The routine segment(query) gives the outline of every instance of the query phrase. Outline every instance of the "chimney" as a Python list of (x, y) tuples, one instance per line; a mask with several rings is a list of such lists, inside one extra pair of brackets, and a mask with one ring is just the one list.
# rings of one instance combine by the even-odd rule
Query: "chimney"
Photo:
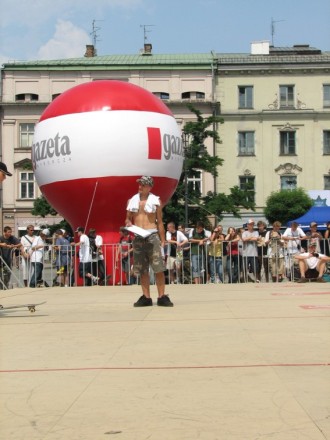
[(254, 55), (269, 55), (269, 41), (265, 40), (266, 41), (255, 41), (251, 43), (251, 54)]
[(151, 55), (152, 53), (152, 44), (148, 43), (145, 43), (144, 46), (144, 55)]
[(94, 47), (94, 45), (86, 45), (86, 51), (84, 56), (87, 57), (95, 57), (96, 55), (96, 51)]

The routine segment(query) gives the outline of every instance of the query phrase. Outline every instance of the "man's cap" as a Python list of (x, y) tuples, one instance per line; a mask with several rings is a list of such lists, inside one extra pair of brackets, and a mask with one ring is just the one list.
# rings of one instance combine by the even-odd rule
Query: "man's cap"
[(309, 247), (316, 247), (317, 245), (317, 243), (315, 242), (310, 242), (309, 245)]
[(152, 187), (154, 185), (153, 178), (150, 176), (142, 176), (141, 178), (137, 179), (137, 182), (143, 185), (147, 185)]
[(253, 219), (250, 218), (247, 223), (248, 224), (254, 224), (255, 223)]
[(84, 232), (84, 227), (77, 227), (77, 230), (76, 228), (75, 233), (82, 232)]
[(310, 223), (310, 227), (317, 226), (318, 224), (314, 221)]
[(49, 229), (43, 229), (42, 231), (41, 229), (41, 234), (46, 235), (44, 236), (49, 236), (50, 234), (50, 233)]
[(0, 162), (0, 171), (4, 173), (5, 175), (12, 176), (12, 172), (11, 174), (7, 169), (6, 163), (5, 165), (3, 162)]

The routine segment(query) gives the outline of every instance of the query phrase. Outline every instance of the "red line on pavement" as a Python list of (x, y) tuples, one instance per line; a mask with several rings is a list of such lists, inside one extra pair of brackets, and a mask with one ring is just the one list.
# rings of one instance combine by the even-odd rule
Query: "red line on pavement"
[(330, 295), (330, 292), (302, 292), (294, 293), (288, 292), (290, 293), (272, 293), (272, 295), (277, 296), (301, 296), (318, 295)]
[(165, 370), (206, 369), (218, 369), (241, 368), (258, 368), (281, 367), (318, 367), (322, 366), (328, 367), (330, 366), (330, 362), (328, 363), (284, 363), (262, 364), (234, 365), (217, 365), (195, 366), (177, 366), (133, 367), (91, 367), (69, 368), (55, 368), (33, 369), (0, 370), (0, 373), (27, 373), (50, 372), (82, 371), (119, 371), (156, 370)]
[(310, 310), (321, 309), (330, 309), (330, 305), (300, 305), (301, 308)]

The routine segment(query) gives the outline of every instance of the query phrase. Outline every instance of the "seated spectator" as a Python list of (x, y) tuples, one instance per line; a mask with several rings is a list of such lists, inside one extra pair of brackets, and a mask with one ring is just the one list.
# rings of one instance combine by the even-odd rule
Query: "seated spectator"
[(293, 257), (298, 260), (301, 277), (298, 281), (300, 283), (306, 283), (308, 278), (317, 278), (317, 282), (326, 282), (323, 278), (326, 262), (330, 261), (330, 257), (320, 254), (316, 252), (316, 248), (317, 244), (313, 242), (309, 244), (308, 252), (297, 254)]

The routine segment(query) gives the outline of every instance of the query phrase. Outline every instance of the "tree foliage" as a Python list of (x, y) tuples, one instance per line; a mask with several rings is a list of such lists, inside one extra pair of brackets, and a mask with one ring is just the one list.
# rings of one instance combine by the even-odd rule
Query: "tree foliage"
[(275, 192), (272, 192), (266, 201), (266, 206), (264, 210), (265, 216), (269, 222), (280, 221), (284, 226), (288, 221), (293, 220), (303, 215), (313, 206), (313, 202), (306, 192), (303, 188), (298, 188), (291, 190), (283, 190)]
[[(44, 196), (40, 196), (40, 197), (34, 200), (34, 204), (31, 213), (32, 215), (37, 216), (44, 218), (48, 215), (56, 216), (58, 214), (56, 210), (50, 205)], [(43, 226), (49, 228), (52, 235), (57, 229), (64, 229), (69, 232), (70, 235), (74, 235), (70, 224), (64, 219), (57, 224), (49, 226), (46, 224)]]
[(32, 211), (31, 210), (32, 215), (37, 216), (45, 217), (48, 215), (53, 215), (53, 216), (57, 215), (57, 211), (50, 205), (43, 195), (38, 198), (34, 200)]
[[(170, 201), (164, 209), (164, 222), (173, 221), (177, 223), (185, 223), (185, 198), (187, 197), (189, 207), (188, 226), (195, 225), (197, 221), (201, 220), (208, 224), (208, 217), (212, 216), (216, 216), (218, 220), (222, 219), (224, 213), (232, 214), (236, 217), (240, 217), (240, 208), (250, 209), (254, 210), (255, 206), (254, 201), (254, 193), (249, 187), (242, 190), (236, 186), (230, 189), (230, 195), (222, 193), (208, 192), (206, 196), (202, 197), (200, 189), (192, 183), (189, 179), (195, 177), (199, 170), (209, 173), (216, 178), (218, 174), (218, 167), (223, 166), (223, 160), (217, 156), (210, 155), (205, 148), (204, 143), (207, 138), (212, 138), (217, 145), (221, 142), (217, 129), (217, 124), (223, 124), (223, 119), (217, 116), (203, 117), (200, 111), (189, 105), (188, 107), (196, 117), (196, 121), (190, 121), (186, 123), (183, 130), (184, 148), (185, 152), (184, 167), (177, 188)], [(186, 176), (188, 180), (187, 189), (185, 183)]]

